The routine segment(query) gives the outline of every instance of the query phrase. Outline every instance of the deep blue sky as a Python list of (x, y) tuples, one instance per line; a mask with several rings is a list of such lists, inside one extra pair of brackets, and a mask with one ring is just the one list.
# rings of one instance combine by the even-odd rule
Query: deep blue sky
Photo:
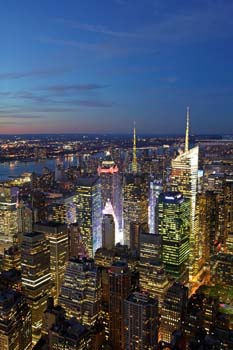
[(233, 131), (233, 0), (227, 0), (38, 0), (6, 0), (0, 2), (0, 133), (51, 132), (130, 132), (135, 119), (139, 133), (183, 133), (185, 126), (185, 111), (188, 104), (191, 109), (191, 132), (196, 133), (229, 133)]

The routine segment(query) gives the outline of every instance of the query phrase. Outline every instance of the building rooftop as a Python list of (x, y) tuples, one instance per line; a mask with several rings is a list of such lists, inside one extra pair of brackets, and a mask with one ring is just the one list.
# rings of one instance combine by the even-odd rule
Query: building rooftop
[(76, 185), (77, 183), (78, 188), (79, 186), (90, 187), (92, 186), (97, 182), (98, 178), (97, 176), (92, 176), (90, 177), (83, 177), (78, 179)]
[(15, 305), (19, 303), (23, 300), (23, 297), (21, 293), (14, 291), (10, 289), (4, 289), (0, 291), (0, 314), (3, 312), (7, 312)]
[(66, 338), (69, 338), (75, 341), (79, 341), (80, 338), (88, 332), (87, 328), (84, 326), (74, 318), (72, 318), (68, 320), (62, 320), (58, 322), (52, 326), (52, 331), (53, 331)]
[(126, 300), (133, 303), (143, 305), (154, 305), (158, 304), (158, 303), (157, 299), (153, 298), (150, 297), (148, 293), (144, 292), (146, 293), (139, 292), (135, 292), (131, 294), (130, 294), (128, 298)]
[(165, 202), (163, 203), (177, 204), (182, 203), (184, 200), (182, 193), (178, 192), (168, 191), (170, 192), (164, 192), (160, 194), (159, 199), (159, 200)]

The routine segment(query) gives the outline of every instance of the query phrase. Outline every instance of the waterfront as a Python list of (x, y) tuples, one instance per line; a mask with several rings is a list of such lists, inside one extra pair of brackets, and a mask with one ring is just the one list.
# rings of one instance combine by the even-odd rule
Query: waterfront
[(77, 157), (73, 155), (70, 155), (63, 158), (59, 157), (60, 158), (48, 159), (41, 159), (43, 160), (25, 162), (21, 161), (15, 161), (0, 163), (0, 181), (9, 180), (9, 179), (17, 177), (26, 172), (34, 172), (40, 174), (42, 173), (43, 168), (47, 167), (47, 168), (51, 170), (55, 170), (56, 164), (63, 163), (65, 167), (65, 168), (69, 166), (76, 166), (77, 164)]

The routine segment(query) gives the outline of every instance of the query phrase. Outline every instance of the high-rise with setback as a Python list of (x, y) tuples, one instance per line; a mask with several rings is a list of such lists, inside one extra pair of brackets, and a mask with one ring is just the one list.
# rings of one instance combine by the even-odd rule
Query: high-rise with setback
[(110, 343), (113, 350), (125, 350), (124, 339), (124, 299), (128, 297), (131, 291), (131, 273), (126, 262), (118, 261), (114, 262), (109, 270), (109, 284), (110, 288), (109, 297), (109, 302), (110, 336)]
[(68, 231), (66, 225), (54, 222), (49, 222), (43, 223), (33, 225), (36, 231), (42, 232), (49, 243), (50, 253), (50, 267), (52, 283), (52, 295), (54, 298), (55, 303), (57, 303), (58, 299), (60, 293), (61, 285), (63, 281), (65, 270), (67, 264), (69, 251), (68, 244)]
[(125, 299), (124, 304), (125, 333), (125, 349), (130, 350), (149, 350), (154, 349), (156, 344), (157, 344), (158, 338), (159, 316), (158, 311), (158, 303), (157, 299), (152, 298), (146, 293), (135, 292), (131, 294)]
[(172, 191), (177, 191), (182, 193), (185, 198), (189, 199), (190, 203), (190, 231), (189, 240), (190, 244), (189, 265), (189, 278), (191, 282), (194, 279), (198, 272), (199, 266), (200, 251), (199, 250), (199, 240), (198, 227), (196, 217), (196, 202), (198, 179), (198, 156), (199, 150), (198, 146), (193, 148), (189, 149), (189, 108), (187, 108), (187, 121), (185, 143), (185, 149), (183, 153), (179, 154), (176, 158), (172, 160), (171, 181), (171, 185)]
[(27, 350), (31, 349), (32, 338), (31, 325), (32, 322), (30, 309), (26, 302), (26, 301), (22, 294), (9, 289), (4, 290), (0, 291), (0, 350)]
[(51, 283), (50, 264), (50, 256), (48, 244), (44, 237), (43, 233), (34, 232), (24, 234), (21, 250), (21, 265), (22, 277), (23, 291), (31, 310), (32, 318), (32, 335), (33, 343), (37, 342), (41, 335), (42, 321), (43, 312), (46, 310), (47, 300), (50, 294)]
[(100, 181), (99, 181), (98, 177), (91, 177), (79, 178), (77, 182), (75, 202), (76, 206), (77, 220), (80, 230), (80, 234), (82, 239), (82, 243), (86, 250), (86, 254), (91, 258), (93, 258), (96, 250), (100, 247), (102, 243), (101, 224), (102, 213)]
[(59, 299), (59, 304), (65, 309), (67, 317), (75, 317), (86, 326), (94, 326), (99, 316), (100, 311), (101, 293), (101, 279), (100, 272), (94, 267), (94, 260), (84, 258), (81, 260), (77, 258), (71, 258), (68, 263), (65, 273), (65, 276), (63, 284), (61, 288), (61, 293)]
[(123, 194), (123, 215), (124, 239), (124, 243), (130, 247), (130, 226), (132, 223), (137, 224), (147, 224), (148, 220), (148, 188), (147, 181), (144, 176), (135, 174), (129, 174), (124, 177)]
[(163, 237), (162, 250), (162, 260), (165, 266), (165, 269), (170, 277), (174, 278), (177, 280), (184, 282), (188, 281), (188, 265), (189, 245), (190, 223), (189, 200), (184, 198), (180, 192), (165, 192), (160, 194), (159, 198), (158, 211), (159, 233)]

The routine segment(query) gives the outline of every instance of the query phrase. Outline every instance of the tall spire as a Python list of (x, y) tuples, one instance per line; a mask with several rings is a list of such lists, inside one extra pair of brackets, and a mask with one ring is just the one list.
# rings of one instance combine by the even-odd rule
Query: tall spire
[(186, 120), (186, 129), (185, 144), (185, 151), (186, 153), (189, 149), (189, 119), (190, 111), (189, 107), (187, 107)]
[(136, 147), (136, 124), (134, 120), (134, 128), (133, 143), (133, 153), (132, 168), (133, 173), (137, 173), (137, 162)]

